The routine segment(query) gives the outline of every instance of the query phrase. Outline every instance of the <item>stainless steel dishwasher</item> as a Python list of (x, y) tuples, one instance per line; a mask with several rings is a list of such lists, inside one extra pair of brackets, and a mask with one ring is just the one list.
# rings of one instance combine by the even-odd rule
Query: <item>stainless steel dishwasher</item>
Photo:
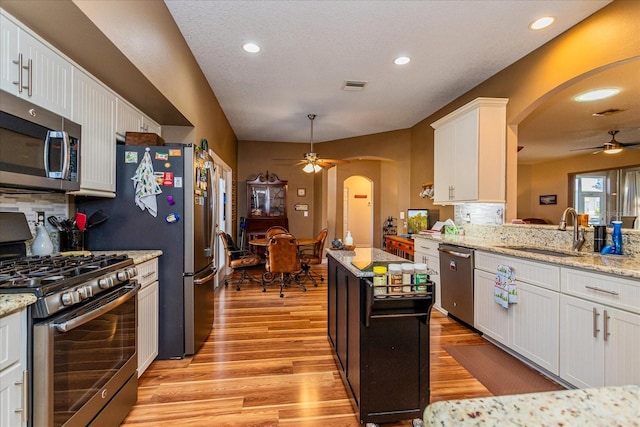
[(440, 255), (441, 305), (453, 317), (473, 327), (474, 325), (474, 311), (473, 296), (474, 290), (473, 277), (474, 261), (472, 249), (445, 243), (441, 243), (438, 248)]

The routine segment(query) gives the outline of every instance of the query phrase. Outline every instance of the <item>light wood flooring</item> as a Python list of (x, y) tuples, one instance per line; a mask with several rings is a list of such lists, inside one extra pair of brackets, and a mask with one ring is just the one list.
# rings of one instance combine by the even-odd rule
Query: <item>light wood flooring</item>
[[(138, 401), (121, 426), (131, 427), (168, 426), (263, 427), (355, 427), (359, 425), (338, 372), (327, 337), (327, 307), (326, 268), (325, 264), (313, 268), (324, 275), (325, 281), (314, 287), (309, 281), (306, 293), (295, 287), (285, 289), (285, 297), (280, 299), (277, 287), (269, 288), (265, 294), (257, 283), (244, 283), (240, 291), (236, 291), (234, 281), (226, 289), (223, 285), (216, 294), (216, 316), (213, 330), (208, 340), (196, 355), (181, 360), (155, 361), (140, 379)], [(454, 344), (481, 344), (486, 343), (479, 335), (459, 325), (433, 308), (431, 319), (431, 401), (490, 396), (490, 392), (454, 360), (441, 346)], [(382, 425), (386, 427), (412, 426), (411, 419), (401, 422)]]

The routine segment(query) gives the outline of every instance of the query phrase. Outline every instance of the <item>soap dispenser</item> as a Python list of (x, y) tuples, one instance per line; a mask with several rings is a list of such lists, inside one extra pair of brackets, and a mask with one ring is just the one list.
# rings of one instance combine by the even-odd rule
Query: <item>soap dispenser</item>
[(38, 255), (42, 256), (47, 255), (51, 255), (53, 252), (53, 245), (49, 235), (44, 225), (39, 223), (36, 227), (36, 236), (32, 244), (31, 251), (33, 255)]
[(344, 244), (348, 246), (352, 246), (353, 244), (353, 239), (349, 230), (348, 232), (347, 230), (345, 239)]
[(612, 253), (619, 255), (623, 254), (622, 253), (622, 234), (621, 230), (622, 222), (620, 221), (612, 221), (613, 228), (612, 237)]

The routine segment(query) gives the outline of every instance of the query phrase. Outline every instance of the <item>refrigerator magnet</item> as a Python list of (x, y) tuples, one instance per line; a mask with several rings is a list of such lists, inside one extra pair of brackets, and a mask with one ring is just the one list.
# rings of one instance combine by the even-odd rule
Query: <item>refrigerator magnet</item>
[(124, 159), (125, 163), (138, 163), (138, 153), (134, 151), (125, 151)]
[(163, 181), (162, 185), (165, 186), (173, 186), (173, 179), (174, 175), (173, 172), (164, 172)]
[(168, 160), (169, 158), (168, 152), (156, 152), (155, 155), (155, 160)]
[(175, 202), (172, 196), (170, 195), (166, 197), (166, 199), (169, 205), (171, 206), (175, 205)]
[(178, 221), (179, 219), (179, 215), (176, 213), (169, 213), (171, 214), (167, 215), (165, 219), (167, 223), (174, 223)]
[(181, 149), (170, 149), (168, 153), (169, 156), (172, 157), (180, 157), (182, 153)]

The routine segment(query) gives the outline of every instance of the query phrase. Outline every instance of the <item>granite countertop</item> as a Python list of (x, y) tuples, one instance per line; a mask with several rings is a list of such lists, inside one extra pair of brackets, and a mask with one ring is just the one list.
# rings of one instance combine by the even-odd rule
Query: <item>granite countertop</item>
[(144, 262), (161, 256), (164, 253), (160, 250), (116, 250), (112, 251), (91, 251), (95, 255), (108, 254), (106, 255), (115, 254), (125, 254), (129, 257), (132, 258), (135, 264), (140, 264)]
[(484, 250), (501, 254), (551, 263), (562, 266), (572, 267), (632, 278), (640, 278), (640, 258), (632, 256), (601, 255), (593, 252), (577, 252), (578, 256), (565, 257), (525, 252), (513, 249), (509, 247), (528, 247), (554, 250), (559, 252), (572, 253), (571, 251), (540, 245), (511, 243), (512, 244), (479, 237), (435, 234), (428, 234), (424, 235), (413, 235), (414, 238), (423, 238), (445, 243), (449, 243), (474, 249)]
[(36, 296), (28, 292), (23, 294), (0, 294), (0, 317), (4, 317), (32, 304), (36, 301)]
[(430, 404), (424, 411), (424, 426), (448, 426), (465, 427), (480, 426), (484, 427), (527, 426), (620, 426), (640, 426), (640, 386), (636, 385), (570, 390), (459, 400), (441, 401)]
[(352, 264), (353, 261), (365, 263), (380, 262), (390, 262), (405, 263), (410, 261), (387, 252), (376, 248), (357, 248), (353, 251), (339, 250), (325, 249), (326, 253), (335, 259), (347, 268), (352, 273), (357, 277), (373, 277), (373, 271), (362, 271)]

